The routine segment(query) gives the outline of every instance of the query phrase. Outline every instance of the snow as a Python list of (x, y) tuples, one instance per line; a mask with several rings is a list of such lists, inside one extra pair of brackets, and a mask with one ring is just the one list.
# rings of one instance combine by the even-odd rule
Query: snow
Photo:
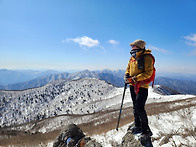
[[(153, 133), (153, 138), (158, 139), (154, 141), (153, 142), (154, 147), (172, 147), (175, 145), (180, 146), (180, 145), (196, 147), (196, 141), (195, 136), (192, 136), (182, 137), (183, 133), (181, 132), (186, 132), (186, 130), (194, 130), (195, 127), (196, 129), (196, 108), (194, 107), (189, 107), (191, 108), (183, 109), (177, 111), (150, 116), (148, 116), (149, 121), (149, 125)], [(123, 136), (126, 134), (129, 124), (123, 126), (117, 131), (114, 129), (102, 134), (97, 135), (93, 135), (92, 138), (94, 138), (105, 147), (112, 147), (112, 143), (114, 142), (121, 143)], [(162, 95), (154, 92), (153, 88), (151, 86), (149, 89), (149, 94), (148, 98), (147, 103), (158, 102), (166, 102), (178, 100), (181, 100), (195, 97), (195, 95), (181, 95), (183, 94), (175, 95)], [(172, 136), (169, 140), (169, 142), (164, 144), (160, 145), (160, 141), (164, 138), (159, 136), (164, 134), (167, 135), (172, 135)], [(126, 93), (124, 104), (125, 102), (125, 105), (130, 102), (130, 96), (129, 89)], [(123, 89), (124, 88), (120, 88), (116, 91), (116, 95), (121, 94), (122, 96)], [(180, 135), (175, 135), (175, 134), (179, 134)]]
[[(0, 126), (7, 126), (16, 124), (27, 123), (33, 120), (42, 120), (42, 119), (54, 117), (52, 121), (48, 120), (48, 124), (34, 131), (45, 133), (62, 127), (62, 122), (79, 124), (98, 119), (92, 115), (95, 112), (111, 110), (120, 108), (121, 101), (124, 88), (118, 88), (108, 84), (107, 82), (96, 79), (83, 78), (85, 79), (70, 81), (59, 80), (42, 87), (23, 91), (0, 91)], [(170, 112), (149, 116), (149, 125), (153, 133), (153, 138), (155, 138), (152, 144), (156, 147), (168, 147), (176, 145), (185, 144), (192, 147), (196, 146), (196, 136), (186, 135), (186, 131), (193, 131), (196, 127), (196, 108), (194, 107), (196, 103), (194, 99), (192, 102), (186, 101), (173, 104), (172, 106), (182, 106), (186, 103), (195, 104), (194, 106)], [(105, 147), (111, 147), (115, 143), (120, 144), (130, 124), (122, 126), (118, 131), (114, 129), (102, 134), (90, 136), (100, 142)], [(183, 100), (196, 97), (195, 95), (162, 95), (154, 92), (153, 88), (150, 86), (147, 103), (171, 102), (177, 100)], [(132, 106), (129, 88), (127, 88), (125, 96), (123, 108)], [(36, 127), (36, 125), (29, 124), (25, 126), (24, 130), (28, 130)], [(77, 118), (69, 118), (69, 114), (85, 115)], [(165, 138), (163, 137), (171, 135), (168, 142), (162, 143)], [(95, 126), (108, 120), (107, 119), (102, 122), (101, 121), (94, 124)], [(48, 146), (52, 146), (52, 142), (48, 142)]]
[(153, 88), (151, 87), (149, 87), (149, 91), (147, 103), (156, 102), (164, 102), (168, 101), (166, 102), (170, 101), (179, 100), (190, 98), (195, 97), (195, 95), (187, 95), (189, 94), (185, 95), (184, 94), (172, 95), (162, 95), (154, 92)]
[(49, 142), (47, 145), (47, 147), (53, 147), (53, 142)]
[(128, 127), (128, 125), (126, 125), (124, 126), (119, 128), (118, 131), (116, 129), (108, 131), (108, 132), (98, 135), (93, 135), (92, 138), (97, 139), (95, 140), (103, 145), (101, 146), (108, 147), (112, 147), (111, 143), (114, 142), (121, 143), (122, 141), (123, 136), (124, 136), (126, 131)]
[(114, 86), (110, 85), (104, 81), (101, 81), (97, 79), (92, 79), (84, 78), (84, 79), (73, 81), (60, 80), (53, 83), (47, 84), (46, 86), (38, 88), (21, 91), (0, 91), (0, 126), (7, 126), (29, 122), (35, 120), (42, 120), (42, 119), (64, 114), (85, 114), (97, 112), (101, 110), (106, 108), (106, 105), (100, 105), (99, 102), (106, 98), (108, 94), (113, 92), (116, 88)]
[[(195, 147), (196, 143), (195, 134), (191, 135), (193, 136), (182, 137), (185, 132), (185, 135), (187, 130), (194, 130), (196, 127), (195, 117), (196, 115), (196, 109), (195, 107), (191, 107), (186, 109), (181, 109), (181, 110), (168, 113), (159, 114), (159, 115), (148, 116), (149, 121), (149, 125), (153, 133), (153, 138), (155, 138), (155, 141), (153, 141), (153, 146), (156, 147), (173, 147), (175, 143), (175, 145), (179, 146), (183, 144), (186, 146)], [(123, 126), (117, 131), (114, 129), (102, 134), (98, 135), (94, 135), (91, 137), (95, 139), (105, 147), (112, 147), (111, 142), (116, 142), (121, 143), (122, 141), (123, 136), (127, 133), (127, 129), (130, 124), (128, 124)], [(164, 144), (160, 145), (161, 140), (165, 137), (163, 136), (169, 136), (170, 134), (170, 139)], [(180, 115), (183, 114), (185, 115)]]

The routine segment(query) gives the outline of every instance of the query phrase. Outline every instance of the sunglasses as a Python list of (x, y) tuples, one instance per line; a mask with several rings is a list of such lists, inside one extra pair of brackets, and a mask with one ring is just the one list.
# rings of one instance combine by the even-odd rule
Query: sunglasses
[(132, 49), (133, 47), (137, 47), (140, 48), (138, 46), (134, 45), (132, 45)]

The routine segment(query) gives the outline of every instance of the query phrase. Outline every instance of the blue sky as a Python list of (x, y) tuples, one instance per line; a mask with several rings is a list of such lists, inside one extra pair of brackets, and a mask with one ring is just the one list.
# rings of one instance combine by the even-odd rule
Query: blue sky
[(38, 69), (44, 70), (49, 69), (65, 71), (70, 70), (80, 70), (84, 69), (95, 70), (109, 69), (113, 70), (120, 69), (126, 69), (130, 56), (129, 52), (131, 48), (128, 44), (137, 39), (141, 39), (145, 40), (147, 44), (146, 48), (150, 48), (156, 59), (156, 65), (157, 71), (162, 72), (196, 73), (196, 10), (195, 8), (196, 4), (195, 0), (112, 0), (16, 0), (0, 0), (0, 69)]

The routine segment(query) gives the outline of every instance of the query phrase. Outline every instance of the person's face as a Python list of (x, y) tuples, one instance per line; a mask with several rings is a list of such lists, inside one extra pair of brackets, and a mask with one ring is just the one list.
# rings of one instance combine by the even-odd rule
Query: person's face
[(138, 46), (134, 45), (132, 46), (132, 50), (135, 49), (140, 49)]

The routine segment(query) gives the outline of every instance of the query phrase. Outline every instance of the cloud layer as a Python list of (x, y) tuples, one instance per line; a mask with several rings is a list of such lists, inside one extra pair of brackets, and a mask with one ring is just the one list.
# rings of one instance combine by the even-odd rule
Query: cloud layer
[(114, 40), (110, 40), (107, 42), (113, 45), (118, 45), (120, 43), (118, 41)]
[(164, 49), (160, 48), (150, 45), (149, 47), (150, 49), (158, 51), (164, 53), (168, 53), (168, 51)]
[(184, 37), (187, 41), (186, 43), (189, 45), (194, 46), (196, 47), (196, 34), (192, 34)]
[[(196, 47), (196, 34), (193, 34), (183, 37), (187, 40), (186, 43), (188, 45)], [(195, 49), (191, 51), (190, 55), (194, 55), (195, 57), (196, 53), (196, 49)]]
[(81, 46), (85, 46), (89, 48), (97, 46), (100, 44), (98, 40), (95, 40), (89, 37), (85, 36), (82, 37), (70, 38), (67, 39), (67, 41), (72, 41), (79, 44)]
[[(92, 39), (91, 37), (84, 36), (82, 37), (70, 38), (66, 38), (68, 39), (61, 41), (64, 43), (69, 42), (73, 42), (80, 45), (81, 47), (85, 47), (82, 49), (88, 50), (87, 48), (99, 47), (101, 49), (105, 51), (104, 47), (101, 45), (100, 46), (100, 41), (96, 39)], [(110, 40), (108, 41), (106, 42), (115, 46), (119, 44), (119, 42), (115, 40)]]

